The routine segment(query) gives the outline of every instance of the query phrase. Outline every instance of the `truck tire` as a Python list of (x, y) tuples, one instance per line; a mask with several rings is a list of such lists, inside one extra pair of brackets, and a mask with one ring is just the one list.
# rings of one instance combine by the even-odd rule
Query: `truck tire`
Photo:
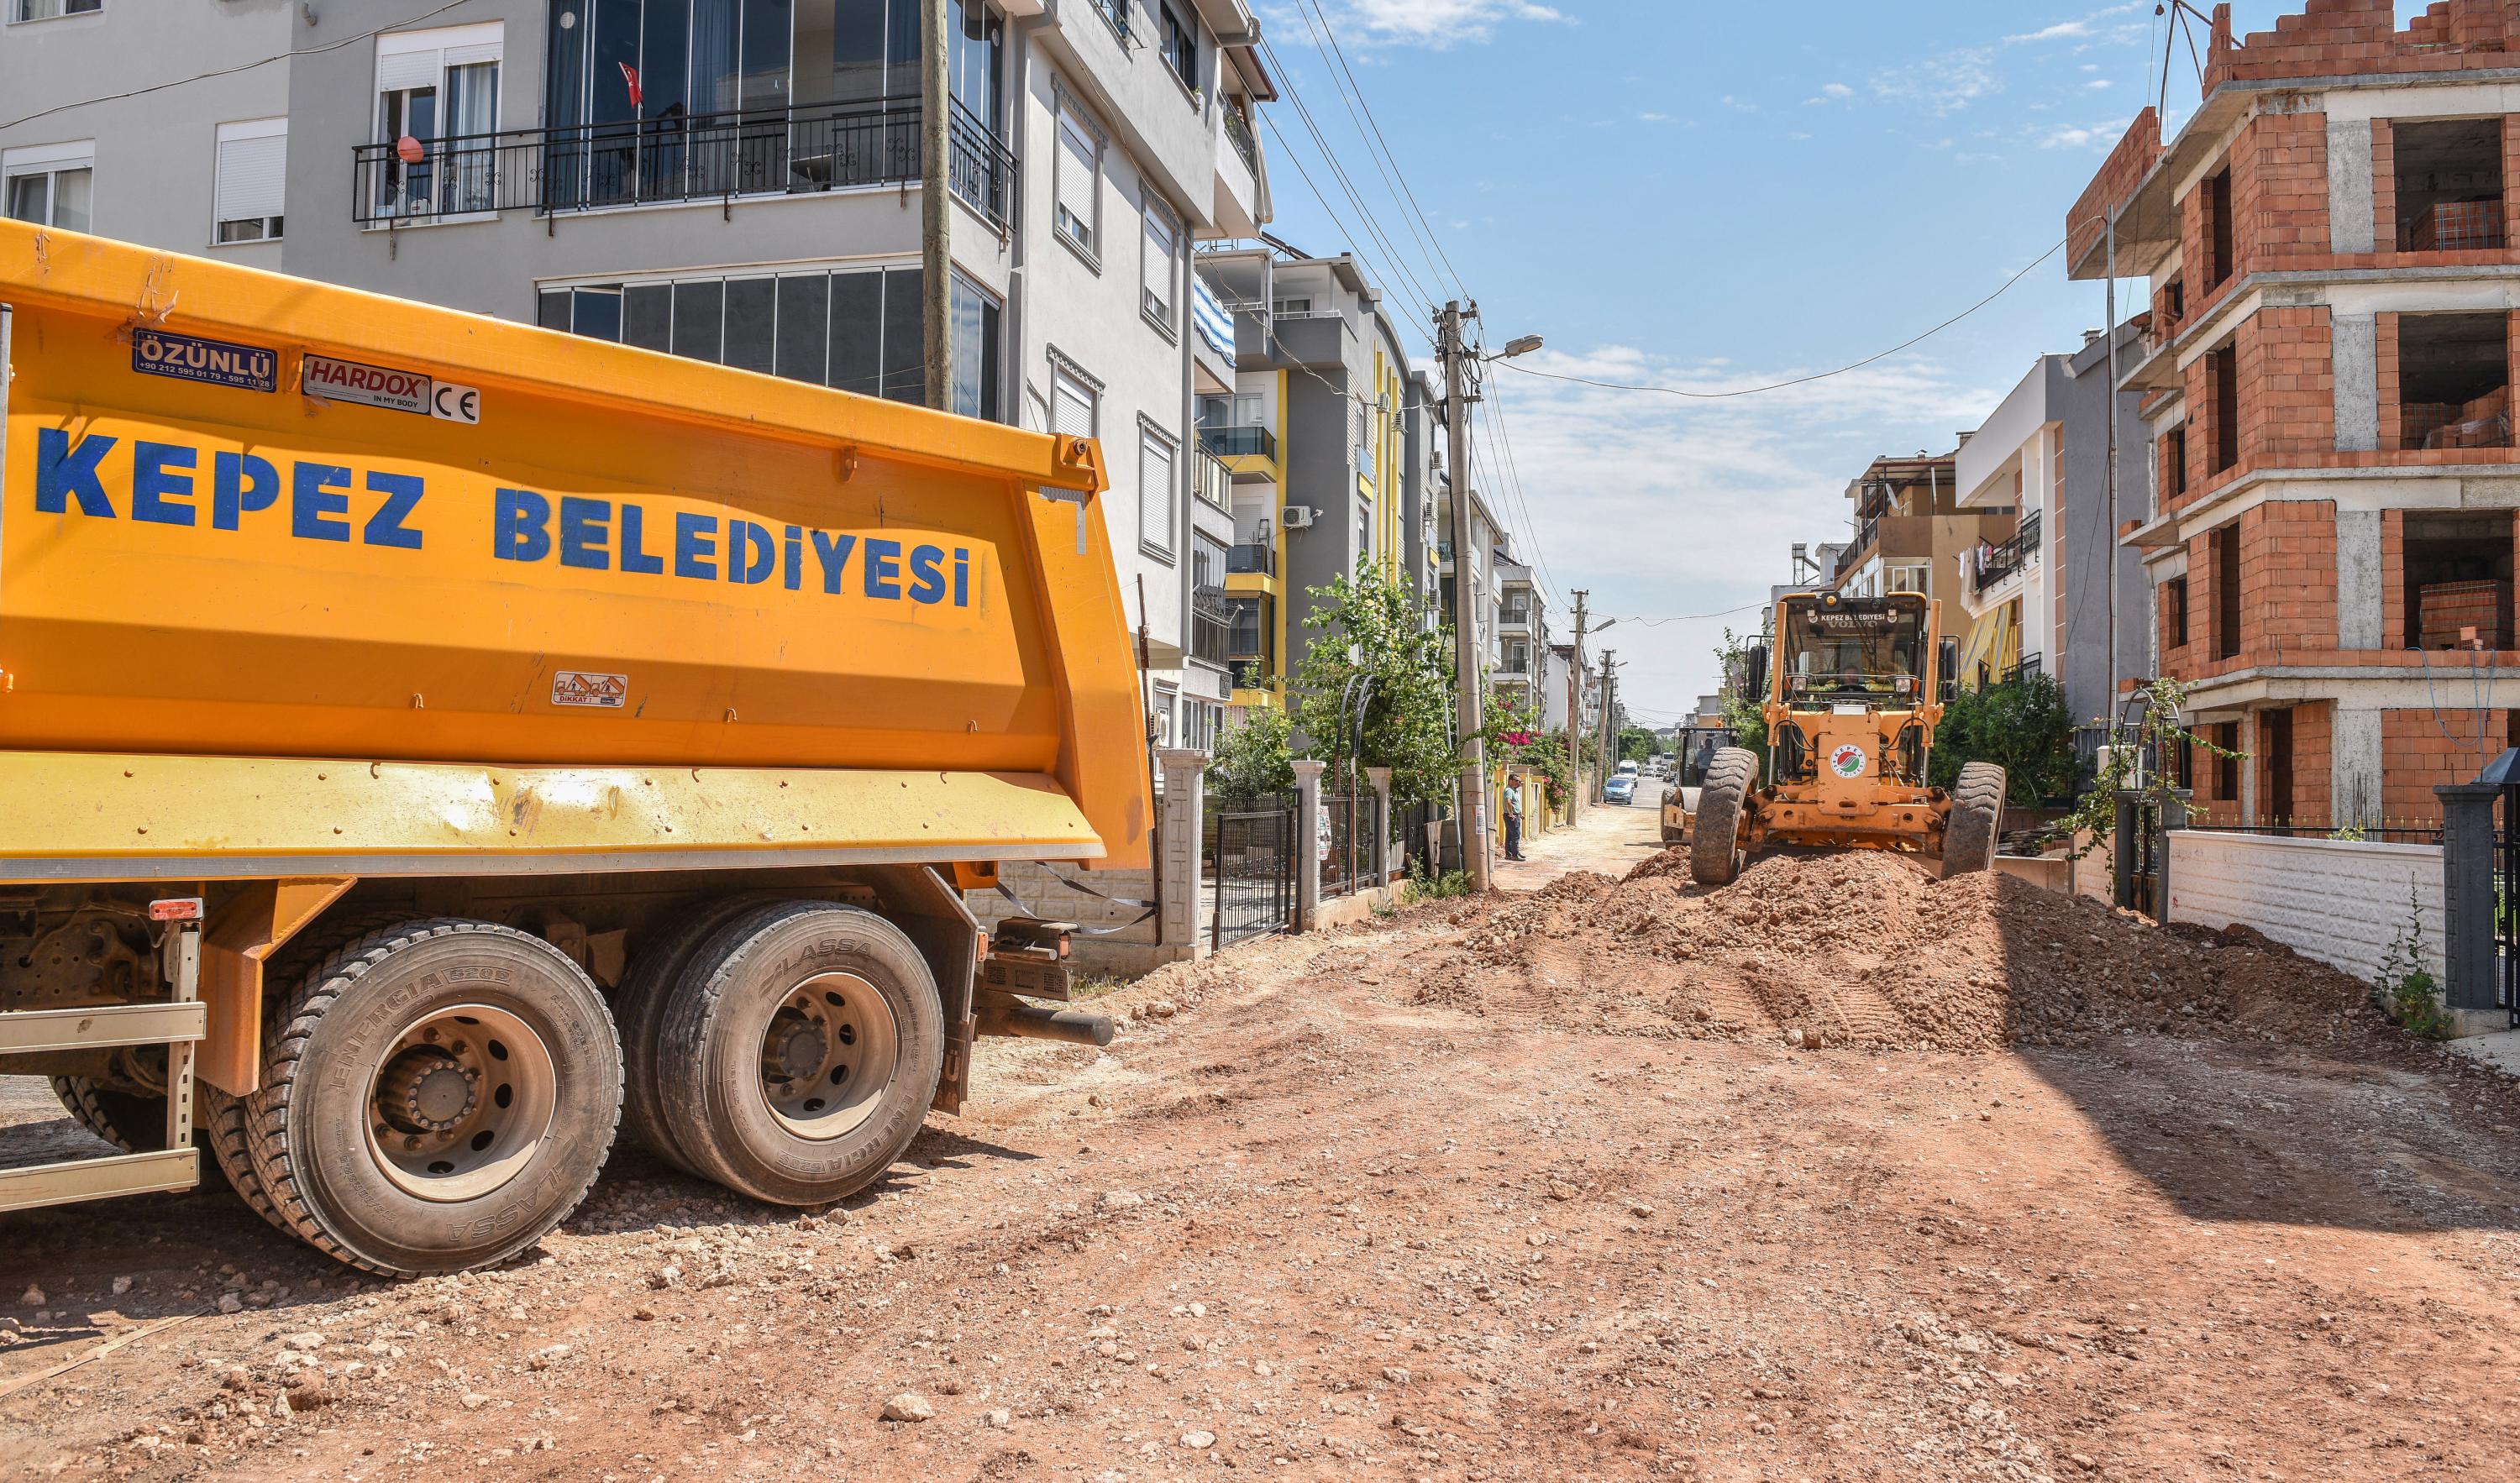
[(1738, 876), (1744, 858), (1737, 838), (1744, 802), (1758, 776), (1759, 761), (1755, 753), (1741, 748), (1720, 749), (1709, 765), (1694, 819), (1690, 873), (1697, 883), (1709, 886), (1728, 885)]
[(899, 927), (865, 910), (801, 899), (756, 909), (723, 927), (695, 955), (676, 987), (660, 1027), (657, 1083), (664, 1114), (698, 1170), (731, 1190), (774, 1204), (808, 1205), (838, 1200), (878, 1179), (921, 1130), (941, 1075), (946, 1034), (938, 988), (924, 959)]
[(544, 940), (497, 923), (442, 918), (373, 929), (342, 946), (287, 987), (255, 1095), (246, 1100), (248, 1162), (285, 1229), (342, 1262), (388, 1277), (428, 1276), (494, 1264), (536, 1242), (578, 1205), (593, 1183), (616, 1132), (622, 1094), (622, 1056), (611, 1018), (593, 983), (576, 964)]
[(70, 1117), (89, 1133), (127, 1153), (157, 1151), (165, 1147), (166, 1098), (117, 1090), (85, 1076), (54, 1076), (49, 1079), (55, 1095)]
[(1952, 806), (1945, 830), (1942, 874), (1944, 878), (1992, 870), (2000, 836), (2007, 782), (2005, 770), (1997, 764), (1974, 762), (1963, 765), (1952, 790)]
[(698, 950), (731, 921), (781, 899), (757, 895), (736, 895), (692, 903), (656, 937), (642, 944), (629, 966), (613, 1007), (621, 1038), (625, 1079), (623, 1130), (661, 1161), (683, 1174), (705, 1178), (683, 1151), (673, 1122), (662, 1113), (656, 1080), (660, 1027), (674, 990)]

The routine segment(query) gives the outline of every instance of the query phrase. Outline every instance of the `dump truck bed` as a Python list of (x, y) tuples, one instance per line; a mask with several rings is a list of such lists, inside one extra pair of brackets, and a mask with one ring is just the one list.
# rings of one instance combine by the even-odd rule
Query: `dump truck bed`
[(0, 222), (7, 380), (0, 432), (0, 879), (223, 878), (680, 866), (775, 856), (794, 864), (1065, 859), (1143, 868), (1150, 820), (1140, 688), (1099, 498), (1105, 484), (1096, 446), (477, 316), (13, 222)]

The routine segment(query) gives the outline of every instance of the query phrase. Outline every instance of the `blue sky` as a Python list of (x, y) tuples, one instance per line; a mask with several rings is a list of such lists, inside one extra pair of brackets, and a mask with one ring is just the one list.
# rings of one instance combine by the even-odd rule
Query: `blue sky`
[[(1526, 332), (1548, 337), (1541, 369), (1706, 390), (1754, 385), (1843, 365), (1897, 343), (1969, 306), (2059, 243), (2064, 213), (2159, 81), (2163, 39), (2151, 1), (1942, 0), (1928, 6), (1842, 0), (1747, 6), (1699, 0), (1256, 0), (1282, 80), (1328, 139), (1391, 246), (1378, 244), (1324, 164), (1290, 99), (1271, 110), (1276, 234), (1312, 253), (1359, 248), (1382, 277), (1397, 318), (1425, 322), (1408, 274), (1432, 297), (1454, 293), (1444, 256), (1481, 306), (1491, 345)], [(1981, 313), (1913, 349), (1854, 374), (1775, 394), (1696, 404), (1495, 374), (1523, 499), (1504, 511), (1553, 576), (1553, 594), (1590, 586), (1597, 611), (1633, 619), (1707, 613), (1757, 602), (1785, 572), (1790, 542), (1831, 540), (1845, 525), (1844, 484), (1880, 452), (1946, 451), (1999, 402), (2041, 353), (2071, 348), (2103, 320), (2102, 285), (2066, 282), (2060, 253)], [(1657, 717), (1686, 709), (1715, 679), (1710, 653), (1726, 624), (1756, 626), (1755, 610), (1727, 618), (1619, 627), (1598, 642), (1619, 650), (1631, 704)], [(1344, 76), (1312, 41), (1325, 13), (1441, 249), (1433, 262), (1370, 158), (1337, 86)], [(2197, 74), (2182, 41), (2170, 67), (2171, 128), (2195, 106)], [(2242, 0), (2235, 27), (2265, 29), (2289, 4)], [(1335, 222), (1285, 157), (1291, 153), (1331, 201)]]

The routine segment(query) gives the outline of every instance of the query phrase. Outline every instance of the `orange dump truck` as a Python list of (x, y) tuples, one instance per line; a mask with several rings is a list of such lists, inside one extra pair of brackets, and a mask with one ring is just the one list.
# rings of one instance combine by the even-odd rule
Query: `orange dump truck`
[(0, 1210), (192, 1185), (202, 1153), (272, 1223), (353, 1265), (392, 1275), (493, 1263), (534, 1242), (580, 1201), (623, 1127), (668, 1163), (765, 1201), (823, 1203), (877, 1179), (935, 1108), (961, 1106), (975, 1033), (1107, 1041), (1108, 1022), (1029, 1002), (1064, 998), (1063, 928), (1021, 918), (985, 934), (962, 903), (1007, 860), (1145, 869), (1152, 812), (1138, 678), (1102, 515), (1098, 447), (418, 304), (0, 220), (0, 1074), (47, 1076), (73, 1116), (125, 1151), (93, 1160), (12, 1166), (0, 1134)]

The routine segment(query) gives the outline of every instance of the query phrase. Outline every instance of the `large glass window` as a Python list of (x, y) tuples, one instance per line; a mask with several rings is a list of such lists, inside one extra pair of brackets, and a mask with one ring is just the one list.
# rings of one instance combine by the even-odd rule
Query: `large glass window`
[(1784, 685), (1789, 701), (1822, 700), (1835, 696), (1866, 697), (1914, 693), (1923, 673), (1924, 603), (1912, 599), (1842, 599), (1834, 602), (1799, 601), (1787, 604), (1780, 640)]
[(924, 358), (920, 316), (922, 269), (909, 267), (715, 277), (623, 284), (591, 284), (546, 289), (541, 292), (538, 321), (543, 327), (910, 403), (924, 400)]
[(500, 22), (379, 35), (376, 45), (376, 142), (385, 145), (372, 177), (375, 215), (380, 218), (447, 215), (496, 209), (496, 140), (504, 30)]
[(1196, 92), (1199, 86), (1195, 22), (1186, 18), (1184, 7), (1171, 0), (1158, 0), (1161, 55), (1165, 63), (1191, 91)]
[(0, 174), (5, 174), (7, 215), (18, 220), (78, 232), (93, 231), (92, 204), (93, 168), (92, 144), (73, 147), (52, 147), (15, 151), (0, 158)]
[(20, 22), (55, 19), (67, 16), (96, 14), (102, 11), (103, 0), (12, 0), (9, 16), (12, 22)]
[(1171, 212), (1148, 187), (1145, 201), (1142, 265), (1142, 311), (1167, 333), (1176, 333), (1176, 285), (1179, 276), (1176, 249), (1179, 228)]
[(951, 345), (952, 410), (961, 415), (992, 421), (1000, 420), (1000, 305), (997, 299), (958, 273), (951, 281), (952, 340)]

